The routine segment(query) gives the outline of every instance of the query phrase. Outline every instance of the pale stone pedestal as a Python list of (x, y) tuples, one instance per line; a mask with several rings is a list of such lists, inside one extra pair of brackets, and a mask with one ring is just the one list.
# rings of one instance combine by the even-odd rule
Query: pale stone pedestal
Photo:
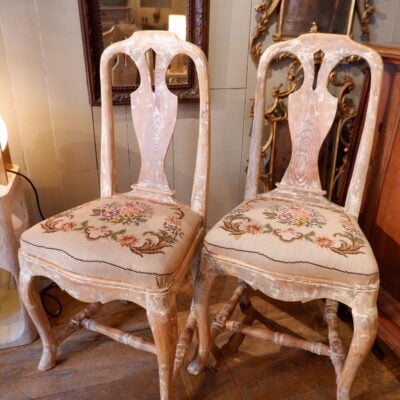
[[(29, 221), (25, 198), (23, 192), (20, 177), (8, 172), (9, 181), (8, 185), (0, 185), (0, 349), (10, 347), (22, 345), (32, 342), (38, 335), (19, 298), (17, 289), (18, 283), (19, 268), (17, 251), (19, 246), (19, 238), (22, 232), (29, 227)], [(18, 166), (13, 166), (14, 171), (18, 171)]]

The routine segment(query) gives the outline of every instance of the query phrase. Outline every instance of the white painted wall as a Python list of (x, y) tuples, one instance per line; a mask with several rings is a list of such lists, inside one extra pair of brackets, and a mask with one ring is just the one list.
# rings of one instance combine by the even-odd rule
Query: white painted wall
[(73, 1), (22, 0), (18, 1), (0, 1), (1, 69), (5, 73), (0, 75), (0, 111), (9, 127), (10, 145), (13, 162), (18, 163), (37, 186), (41, 197), (44, 214), (50, 215), (75, 204), (95, 197), (98, 192), (97, 167), (95, 153), (92, 114), (87, 95), (85, 71), (77, 3)]
[[(47, 216), (98, 196), (97, 154), (100, 128), (100, 113), (98, 107), (90, 108), (88, 98), (78, 8), (76, 0), (0, 0), (0, 113), (8, 125), (12, 158), (35, 183), (39, 191), (44, 212)], [(259, 0), (210, 0), (209, 55), (212, 103), (212, 164), (209, 224), (213, 223), (241, 200), (251, 124), (249, 116), (250, 101), (254, 92), (255, 68), (248, 55), (248, 42), (250, 33), (255, 25), (255, 7)], [(171, 147), (167, 161), (168, 177), (177, 190), (178, 198), (185, 199), (189, 197), (189, 176), (194, 164), (189, 155), (194, 146), (197, 121), (197, 104), (184, 104), (179, 113), (175, 140)], [(137, 151), (128, 107), (120, 106), (116, 114), (117, 128), (116, 132), (120, 190), (127, 190), (138, 171)], [(396, 0), (374, 0), (378, 12), (373, 20), (371, 40), (378, 43), (400, 43), (400, 2)], [(265, 42), (268, 46), (275, 28), (273, 23)], [(37, 213), (33, 211), (33, 220), (37, 220)]]

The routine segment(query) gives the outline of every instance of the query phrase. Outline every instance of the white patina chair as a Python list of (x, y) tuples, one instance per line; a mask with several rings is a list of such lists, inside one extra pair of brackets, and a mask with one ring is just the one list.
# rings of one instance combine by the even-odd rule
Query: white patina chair
[[(204, 234), (209, 168), (209, 96), (207, 63), (203, 52), (193, 44), (181, 40), (169, 32), (141, 31), (122, 41), (108, 46), (103, 53), (101, 60), (102, 141), (101, 146), (101, 198), (60, 213), (40, 223), (23, 233), (19, 255), (21, 266), (20, 278), (21, 296), (43, 342), (43, 352), (38, 369), (46, 370), (55, 366), (57, 346), (76, 329), (82, 327), (102, 333), (118, 341), (156, 354), (158, 359), (161, 399), (170, 399), (177, 333), (176, 293), (191, 263)], [(178, 99), (167, 87), (165, 81), (168, 66), (175, 54), (184, 54), (193, 60), (198, 77), (200, 94), (198, 145), (192, 193), (190, 206), (176, 201), (167, 181), (164, 168), (164, 161), (176, 122)], [(116, 54), (130, 55), (139, 70), (141, 81), (139, 88), (131, 94), (131, 111), (141, 157), (141, 168), (138, 180), (127, 193), (119, 194), (115, 192), (115, 161), (111, 73)], [(91, 304), (75, 317), (59, 337), (55, 337), (34, 287), (35, 276), (47, 276), (74, 297)], [(154, 338), (154, 343), (97, 322), (90, 317), (100, 308), (100, 304), (117, 299), (134, 302), (145, 308)], [(150, 48), (156, 55), (154, 92), (151, 83), (151, 76), (145, 54)]]
[[(195, 279), (194, 307), (199, 329), (199, 350), (189, 367), (190, 373), (199, 373), (204, 369), (213, 341), (222, 329), (266, 339), (284, 345), (301, 348), (331, 358), (337, 375), (337, 399), (347, 400), (358, 367), (370, 349), (375, 337), (377, 328), (377, 309), (376, 305), (379, 282), (378, 266), (371, 249), (357, 222), (363, 195), (376, 121), (376, 116), (382, 77), (382, 61), (376, 52), (341, 35), (319, 34), (306, 34), (295, 39), (271, 45), (263, 54), (258, 68), (254, 119), (244, 202), (223, 217), (205, 236), (201, 263)], [(330, 94), (327, 87), (329, 75), (335, 66), (348, 56), (361, 56), (370, 67), (371, 81), (368, 106), (365, 117), (361, 139), (350, 185), (344, 207), (336, 205), (326, 199), (321, 188), (318, 170), (318, 156), (320, 148), (333, 122), (337, 109), (337, 98)], [(292, 148), (290, 163), (278, 187), (268, 193), (258, 194), (261, 146), (265, 122), (265, 105), (267, 70), (270, 62), (282, 53), (291, 53), (302, 63), (304, 78), (301, 88), (289, 96), (288, 117)], [(266, 327), (254, 327), (230, 319), (235, 306), (242, 300), (243, 306), (249, 303), (244, 297), (248, 286), (274, 299), (305, 302), (316, 299), (326, 299), (325, 317), (329, 327), (329, 344), (311, 342), (285, 333), (277, 333)], [(232, 297), (210, 325), (209, 318), (209, 294), (214, 277), (220, 274), (238, 277), (239, 285)], [(337, 332), (336, 308), (339, 301), (351, 308), (354, 324), (354, 333), (347, 357)], [(314, 57), (322, 57), (319, 69), (315, 68)]]

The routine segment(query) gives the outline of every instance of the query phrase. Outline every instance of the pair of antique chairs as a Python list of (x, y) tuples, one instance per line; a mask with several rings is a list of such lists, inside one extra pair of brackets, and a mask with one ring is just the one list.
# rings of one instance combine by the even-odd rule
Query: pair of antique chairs
[[(337, 399), (347, 399), (358, 367), (370, 348), (375, 337), (377, 325), (376, 301), (379, 282), (377, 265), (367, 241), (356, 222), (362, 199), (375, 125), (382, 70), (381, 58), (373, 51), (345, 36), (322, 34), (306, 34), (296, 39), (272, 45), (264, 52), (258, 68), (254, 120), (251, 142), (245, 201), (221, 219), (206, 235), (200, 263), (195, 269), (194, 302), (183, 337), (189, 338), (197, 320), (199, 335), (199, 347), (196, 357), (189, 366), (189, 372), (198, 373), (204, 369), (213, 339), (222, 329), (272, 340), (280, 344), (299, 347), (332, 358), (337, 376)], [(47, 370), (55, 365), (58, 344), (81, 326), (102, 333), (122, 343), (157, 354), (161, 399), (170, 399), (176, 350), (179, 354), (175, 367), (179, 367), (183, 357), (184, 341), (178, 345), (176, 297), (179, 286), (204, 238), (206, 223), (210, 138), (210, 119), (207, 59), (195, 45), (180, 40), (170, 32), (135, 32), (131, 37), (106, 47), (101, 60), (102, 112), (101, 197), (47, 219), (22, 234), (19, 256), (21, 266), (20, 283), (21, 296), (43, 342), (43, 352), (38, 369)], [(318, 171), (318, 151), (335, 117), (338, 100), (327, 91), (328, 77), (332, 69), (345, 58), (354, 55), (364, 58), (371, 69), (371, 88), (361, 141), (345, 206), (337, 206), (326, 199), (320, 185)], [(168, 184), (164, 170), (164, 160), (176, 121), (178, 98), (167, 89), (165, 78), (171, 60), (178, 52), (193, 59), (198, 78), (200, 95), (198, 144), (191, 202), (188, 206), (178, 202)], [(264, 132), (267, 66), (282, 52), (295, 55), (303, 66), (304, 80), (300, 89), (290, 96), (288, 106), (292, 151), (289, 167), (277, 188), (268, 193), (258, 194), (261, 138)], [(246, 301), (247, 286), (259, 290), (273, 298), (286, 301), (309, 301), (315, 299), (326, 299), (329, 344), (315, 343), (230, 320), (234, 305)], [(121, 53), (129, 55), (137, 66), (141, 79), (139, 88), (131, 94), (131, 111), (141, 156), (141, 168), (138, 180), (128, 193), (115, 193), (115, 170), (111, 73), (115, 56)], [(37, 276), (47, 276), (74, 297), (90, 304), (72, 320), (59, 337), (55, 337), (35, 290), (34, 281)], [(154, 343), (95, 321), (92, 316), (103, 303), (116, 299), (134, 302), (145, 308), (154, 338)], [(208, 297), (213, 279), (218, 273), (238, 277), (239, 287), (210, 327)], [(342, 302), (351, 308), (354, 320), (354, 335), (347, 358), (336, 331), (336, 302)], [(156, 53), (154, 89), (145, 54), (150, 48)], [(314, 65), (314, 55), (323, 52), (323, 58), (317, 74)]]

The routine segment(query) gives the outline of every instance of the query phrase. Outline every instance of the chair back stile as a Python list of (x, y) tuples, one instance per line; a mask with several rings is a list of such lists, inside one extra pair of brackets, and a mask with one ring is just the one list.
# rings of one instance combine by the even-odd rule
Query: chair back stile
[[(206, 225), (207, 209), (207, 200), (209, 182), (210, 166), (210, 110), (209, 87), (209, 74), (207, 66), (207, 61), (203, 53), (195, 46), (191, 46), (191, 57), (194, 62), (198, 79), (202, 83), (199, 87), (200, 98), (199, 113), (199, 133), (193, 186), (191, 198), (191, 209), (198, 214), (202, 215)], [(190, 53), (183, 53), (188, 55)]]
[[(115, 194), (115, 166), (111, 68), (116, 55), (122, 53), (127, 54), (135, 63), (141, 78), (139, 88), (131, 94), (131, 112), (141, 157), (141, 167), (137, 182), (132, 184), (132, 194), (138, 197), (151, 198), (157, 198), (161, 201), (174, 202), (174, 191), (170, 188), (165, 172), (164, 164), (167, 151), (171, 141), (176, 122), (178, 99), (168, 88), (166, 82), (167, 69), (174, 57), (179, 54), (186, 55), (192, 59), (200, 82), (199, 131), (197, 155), (191, 203), (191, 209), (204, 217), (206, 213), (205, 200), (208, 189), (206, 185), (209, 172), (209, 131), (210, 119), (209, 115), (208, 78), (207, 62), (203, 53), (195, 46), (190, 43), (181, 41), (173, 34), (160, 34), (156, 32), (147, 32), (143, 35), (138, 31), (134, 36), (123, 41), (115, 43), (107, 47), (103, 53), (101, 60), (100, 73), (102, 92), (102, 133), (101, 156), (101, 196), (106, 197)], [(155, 87), (153, 92), (150, 67), (145, 54), (147, 50), (152, 50), (155, 54), (154, 79)], [(159, 39), (155, 45), (155, 36)]]
[[(269, 65), (279, 54), (288, 53), (297, 57), (303, 68), (304, 74), (304, 80), (300, 89), (289, 96), (288, 103), (288, 119), (292, 148), (292, 152), (289, 164), (281, 182), (277, 184), (278, 192), (305, 194), (313, 196), (317, 199), (322, 197), (325, 193), (321, 188), (318, 166), (318, 155), (323, 142), (334, 120), (338, 100), (328, 90), (327, 86), (330, 73), (339, 62), (354, 55), (364, 58), (373, 73), (367, 112), (362, 134), (362, 137), (345, 206), (346, 211), (353, 215), (358, 216), (365, 184), (368, 165), (376, 122), (376, 113), (372, 112), (379, 101), (378, 90), (381, 84), (383, 66), (379, 56), (352, 41), (345, 36), (331, 35), (325, 35), (325, 41), (318, 40), (317, 36), (307, 35), (289, 42), (282, 42), (272, 45), (264, 52), (260, 61), (257, 78), (256, 104), (250, 151), (248, 174), (245, 199), (256, 197), (259, 177), (261, 139), (264, 130), (265, 118), (266, 74)], [(319, 69), (316, 73), (314, 57), (322, 51), (322, 61)], [(329, 53), (329, 58), (323, 58), (323, 54)], [(329, 36), (334, 36), (335, 40), (331, 42)]]
[[(101, 58), (100, 72), (101, 88), (101, 101), (102, 105), (101, 114), (101, 149), (100, 172), (100, 193), (101, 197), (110, 197), (115, 193), (116, 187), (115, 149), (114, 124), (114, 118), (112, 96), (112, 65), (114, 53), (118, 53), (115, 48), (119, 45), (114, 45), (106, 48), (106, 50)], [(108, 55), (107, 58), (104, 54)]]
[(377, 52), (368, 52), (363, 56), (369, 65), (371, 72), (371, 85), (369, 94), (367, 110), (365, 116), (364, 125), (358, 152), (356, 158), (353, 172), (346, 198), (345, 207), (347, 212), (358, 217), (363, 199), (363, 195), (365, 188), (367, 175), (377, 121), (377, 113), (383, 77), (383, 61)]

